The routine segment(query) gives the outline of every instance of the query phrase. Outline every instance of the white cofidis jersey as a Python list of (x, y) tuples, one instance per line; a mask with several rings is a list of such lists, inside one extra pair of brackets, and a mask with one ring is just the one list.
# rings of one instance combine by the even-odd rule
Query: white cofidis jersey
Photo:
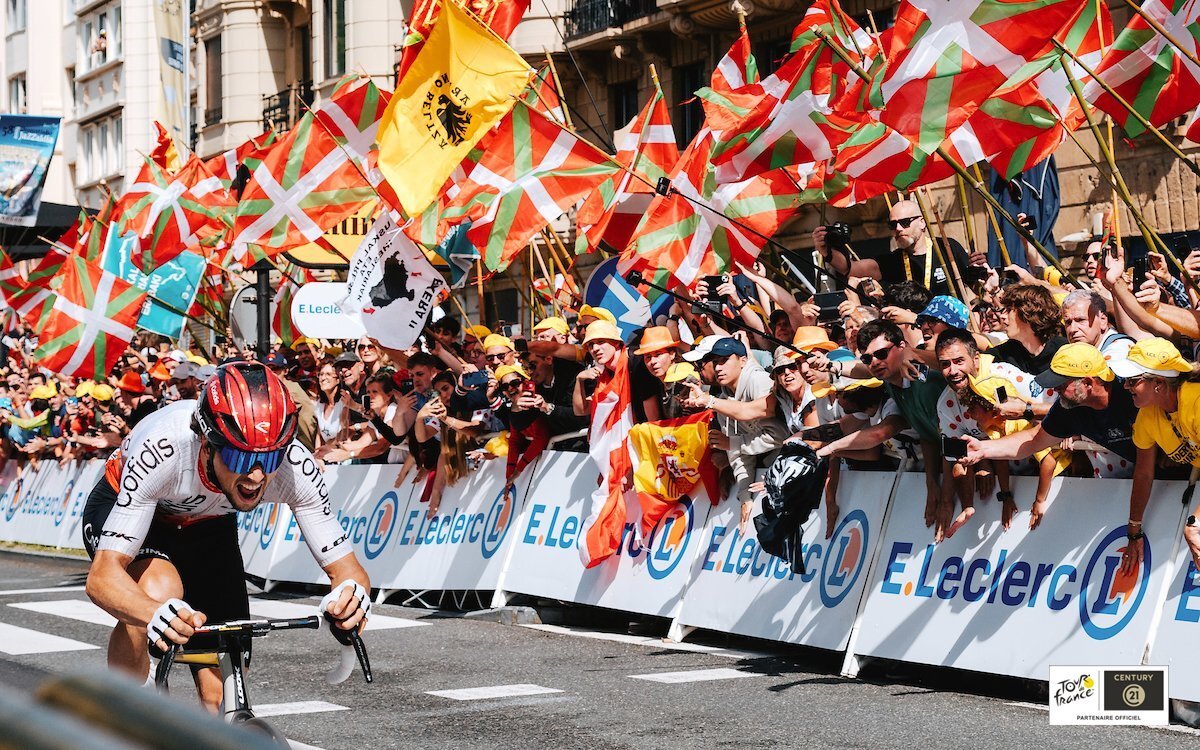
[[(207, 482), (200, 461), (201, 438), (190, 427), (196, 400), (177, 401), (145, 417), (122, 443), (121, 448), (108, 461), (106, 477), (117, 493), (117, 502), (106, 519), (97, 550), (110, 550), (132, 557), (137, 554), (154, 519), (181, 526), (237, 512), (226, 496)], [(270, 478), (261, 502), (278, 502), (290, 506), (314, 558), (322, 568), (352, 551), (351, 545), (331, 509), (323, 472), (309, 450), (298, 442), (291, 443), (279, 468)]]

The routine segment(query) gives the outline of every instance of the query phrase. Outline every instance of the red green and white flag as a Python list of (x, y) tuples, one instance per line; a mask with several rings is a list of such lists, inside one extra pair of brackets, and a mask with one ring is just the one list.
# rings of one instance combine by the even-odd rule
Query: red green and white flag
[(652, 97), (629, 125), (614, 134), (617, 151), (615, 160), (639, 175), (640, 179), (625, 169), (607, 179), (586, 198), (576, 217), (577, 233), (576, 254), (595, 251), (602, 240), (615, 249), (625, 248), (650, 204), (658, 181), (670, 174), (680, 157), (665, 101), (661, 91), (656, 88)]
[[(1096, 72), (1101, 79), (1153, 125), (1158, 127), (1192, 110), (1200, 100), (1200, 70), (1168, 40), (1158, 33), (1139, 15), (1134, 15), (1103, 58)], [(1174, 39), (1195, 55), (1200, 55), (1200, 3), (1195, 0), (1144, 0), (1141, 9), (1166, 29)], [(1132, 137), (1146, 130), (1122, 105), (1093, 82), (1085, 90), (1086, 98), (1112, 117)]]
[(278, 138), (274, 130), (267, 130), (259, 136), (249, 139), (237, 147), (226, 151), (205, 161), (205, 168), (218, 179), (226, 190), (233, 190), (239, 171), (239, 166), (245, 165), (248, 171), (253, 171)]
[(0, 249), (0, 307), (7, 309), (12, 307), (12, 299), (25, 288), (25, 281), (7, 253)]
[(41, 322), (54, 302), (54, 290), (61, 281), (60, 272), (68, 255), (59, 246), (52, 245), (46, 255), (33, 267), (25, 278), (24, 288), (16, 292), (9, 300), (10, 307), (29, 324), (40, 329)]
[[(373, 85), (364, 85), (352, 90), (340, 92), (314, 112), (310, 111), (271, 149), (263, 161), (253, 170), (240, 199), (232, 232), (234, 259), (240, 263), (253, 244), (269, 255), (319, 239), (329, 229), (375, 200), (378, 193), (364, 176), (368, 166), (366, 160), (387, 100)], [(363, 89), (374, 89), (374, 94)]]
[(60, 375), (100, 379), (106, 377), (133, 339), (138, 319), (147, 298), (145, 293), (111, 273), (89, 263), (79, 255), (73, 255), (63, 264), (55, 300), (39, 336), (40, 343), (33, 355), (40, 365)]
[(665, 287), (671, 283), (691, 287), (701, 276), (736, 271), (737, 266), (751, 265), (767, 241), (798, 208), (805, 199), (802, 193), (807, 186), (794, 169), (778, 169), (739, 183), (717, 185), (708, 158), (712, 142), (712, 132), (703, 129), (681, 157), (671, 179), (671, 193), (665, 196), (656, 196), (630, 243), (621, 255), (621, 271), (641, 270)]
[[(862, 44), (870, 44), (870, 38), (832, 2), (815, 2), (796, 29), (793, 44), (794, 51), (777, 71), (757, 86), (747, 86), (745, 90), (755, 102), (746, 108), (744, 97), (740, 100), (746, 112), (735, 124), (725, 125), (722, 119), (712, 120), (720, 125), (712, 156), (718, 183), (738, 182), (772, 169), (800, 165), (829, 159), (865, 118), (859, 113), (840, 113), (834, 106), (849, 84), (851, 70), (813, 31), (819, 28), (851, 58), (863, 62)], [(874, 45), (867, 48), (867, 54), (874, 54)]]
[(197, 242), (202, 236), (226, 230), (233, 207), (233, 201), (218, 179), (207, 172), (201, 160), (194, 156), (173, 176), (152, 159), (146, 158), (136, 180), (117, 203), (116, 214), (120, 216), (121, 229), (136, 233), (138, 248), (132, 261), (145, 273), (171, 260), (184, 250), (187, 244)]
[(1016, 75), (1023, 65), (1047, 52), (1052, 37), (1071, 21), (1079, 8), (1078, 0), (904, 0), (897, 9), (894, 25), (880, 35), (882, 62), (874, 67), (870, 93), (870, 105), (880, 110), (880, 120), (913, 142), (922, 154), (932, 153), (955, 130), (965, 123), (984, 101)]
[(565, 105), (557, 89), (552, 71), (547, 63), (539, 69), (522, 96), (522, 100), (532, 108), (544, 114), (554, 121), (565, 125), (567, 122)]
[(452, 213), (458, 206), (467, 209), (463, 219), (473, 222), (467, 236), (471, 244), (480, 249), (485, 266), (492, 271), (503, 270), (537, 232), (568, 210), (606, 179), (617, 173), (619, 168), (602, 151), (520, 102), (493, 132), (481, 143), (482, 157), (469, 174), (459, 193), (447, 210)]
[(308, 271), (289, 261), (278, 266), (283, 276), (282, 283), (273, 296), (272, 330), (280, 339), (284, 346), (291, 347), (297, 338), (303, 335), (295, 327), (292, 317), (292, 301), (301, 284), (315, 280)]

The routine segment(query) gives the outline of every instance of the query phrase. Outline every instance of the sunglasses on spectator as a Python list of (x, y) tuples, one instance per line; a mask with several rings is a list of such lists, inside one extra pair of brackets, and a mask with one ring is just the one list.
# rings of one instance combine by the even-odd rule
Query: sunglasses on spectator
[(501, 388), (506, 391), (514, 390), (520, 387), (522, 380), (518, 378), (515, 378), (501, 383)]
[(917, 216), (905, 217), (898, 219), (892, 219), (887, 222), (889, 227), (893, 230), (897, 229), (898, 227), (907, 228), (911, 225), (912, 222), (921, 217)]
[(1085, 259), (1090, 260), (1100, 260), (1102, 253), (1098, 252), (1089, 252), (1084, 255)]
[(498, 353), (496, 354), (489, 354), (485, 355), (485, 360), (489, 362), (502, 362), (506, 358), (507, 354), (505, 353)]
[(882, 347), (873, 352), (868, 352), (864, 351), (860, 356), (861, 361), (866, 365), (870, 365), (873, 360), (877, 360), (884, 361), (895, 347), (895, 345), (890, 345)]
[(800, 367), (798, 363), (793, 363), (789, 364), (784, 364), (778, 365), (773, 368), (773, 374), (778, 375), (788, 372), (798, 372)]
[(356, 347), (358, 351), (369, 350), (375, 350), (376, 346), (372, 344), (360, 344)]

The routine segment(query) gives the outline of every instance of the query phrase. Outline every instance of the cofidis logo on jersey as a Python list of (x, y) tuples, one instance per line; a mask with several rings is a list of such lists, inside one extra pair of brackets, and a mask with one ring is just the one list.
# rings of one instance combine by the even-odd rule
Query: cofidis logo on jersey
[(870, 529), (866, 514), (859, 508), (846, 515), (834, 532), (822, 561), (819, 589), (822, 602), (827, 608), (836, 607), (854, 587), (864, 567), (868, 553)]
[(1134, 618), (1145, 597), (1152, 564), (1152, 552), (1148, 537), (1144, 541), (1142, 562), (1137, 569), (1127, 572), (1121, 571), (1121, 554), (1127, 543), (1125, 526), (1120, 526), (1107, 533), (1092, 549), (1083, 570), (1075, 565), (1056, 561), (1009, 561), (1009, 550), (1001, 548), (994, 556), (967, 558), (952, 555), (934, 565), (935, 545), (927, 544), (918, 571), (914, 560), (901, 559), (912, 554), (913, 543), (894, 541), (885, 561), (885, 571), (880, 590), (883, 594), (962, 601), (987, 606), (1045, 608), (1051, 611), (1064, 611), (1075, 601), (1081, 626), (1088, 636), (1096, 640), (1106, 640), (1119, 634)]

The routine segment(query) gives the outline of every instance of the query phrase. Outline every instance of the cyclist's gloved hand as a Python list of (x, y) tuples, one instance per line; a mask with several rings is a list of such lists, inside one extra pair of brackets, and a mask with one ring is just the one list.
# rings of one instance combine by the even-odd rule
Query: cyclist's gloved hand
[(348, 579), (338, 584), (322, 599), (318, 610), (329, 619), (332, 618), (331, 629), (334, 627), (333, 622), (337, 622), (337, 627), (346, 630), (354, 629), (369, 618), (371, 606), (370, 592), (356, 581)]
[(179, 599), (169, 599), (157, 609), (147, 626), (147, 638), (150, 645), (164, 651), (172, 641), (183, 646), (194, 633), (193, 628), (202, 625), (206, 618), (202, 613), (195, 612), (191, 606)]

